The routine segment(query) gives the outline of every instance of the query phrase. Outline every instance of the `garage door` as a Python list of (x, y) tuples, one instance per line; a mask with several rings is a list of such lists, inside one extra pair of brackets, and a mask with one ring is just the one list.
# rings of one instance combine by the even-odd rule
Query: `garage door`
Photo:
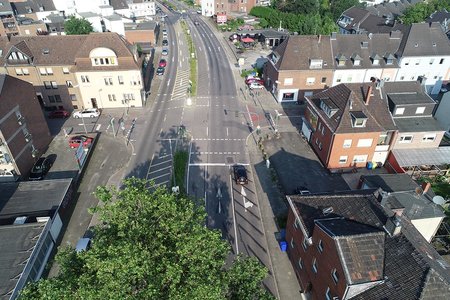
[(302, 133), (309, 143), (311, 137), (312, 131), (312, 129), (310, 129), (308, 124), (306, 120), (302, 117)]

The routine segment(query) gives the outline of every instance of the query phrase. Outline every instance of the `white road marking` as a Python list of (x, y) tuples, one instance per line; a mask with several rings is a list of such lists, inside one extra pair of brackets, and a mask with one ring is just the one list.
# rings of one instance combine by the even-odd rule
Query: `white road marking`
[(170, 81), (171, 79), (169, 77), (167, 84), (168, 87), (170, 83)]
[[(218, 167), (225, 166), (231, 166), (235, 164), (216, 163), (190, 163), (189, 166), (220, 166)], [(251, 164), (247, 163), (239, 163), (239, 165), (249, 166)]]
[(160, 168), (160, 169), (149, 172), (149, 174), (150, 174), (162, 171), (163, 170), (171, 168), (171, 166), (167, 166), (167, 167)]
[[(183, 78), (180, 78), (180, 86), (182, 86), (183, 82)], [(181, 62), (180, 65), (181, 67)]]
[(172, 64), (174, 61), (174, 57), (172, 57)]
[(233, 186), (232, 181), (232, 177), (230, 173), (229, 177), (230, 183), (230, 191), (232, 208), (233, 214), (233, 218), (234, 234), (235, 234), (234, 238), (235, 240), (236, 254), (239, 254), (238, 243), (237, 231), (236, 222), (235, 212), (234, 201), (233, 191), (232, 186)]
[(218, 51), (220, 51), (220, 45), (218, 48)]
[(199, 51), (202, 51), (201, 47), (199, 45)]
[(210, 46), (209, 45), (208, 48), (210, 52), (211, 50)]
[(101, 127), (102, 124), (98, 124), (96, 128), (96, 131), (99, 131)]
[(163, 131), (163, 128), (160, 129), (160, 135)]
[(208, 127), (206, 127), (206, 136), (208, 136)]
[(167, 113), (166, 115), (165, 113), (163, 122), (165, 122), (167, 117)]
[(170, 175), (170, 173), (166, 173), (155, 177), (151, 177), (152, 180), (166, 176)]
[(186, 194), (190, 195), (189, 194), (189, 172), (190, 168), (189, 168), (191, 164), (190, 163), (191, 156), (192, 152), (192, 142), (190, 143), (189, 156), (188, 163), (189, 163), (187, 171), (186, 182)]
[(227, 126), (226, 131), (228, 137), (229, 135), (229, 130)]

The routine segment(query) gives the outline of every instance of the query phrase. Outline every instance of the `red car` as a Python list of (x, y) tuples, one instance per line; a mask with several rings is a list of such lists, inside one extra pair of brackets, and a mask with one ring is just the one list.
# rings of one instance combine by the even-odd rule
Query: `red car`
[(167, 61), (165, 59), (161, 59), (159, 62), (159, 67), (166, 67), (167, 65)]
[(260, 85), (264, 85), (264, 80), (257, 78), (250, 78), (246, 80), (246, 84), (248, 85), (254, 82), (257, 83), (262, 84)]
[(55, 110), (57, 111), (52, 111), (48, 114), (48, 118), (52, 119), (57, 118), (62, 118), (64, 119), (69, 117), (70, 115), (67, 111), (63, 110)]
[(90, 146), (88, 145), (92, 144), (93, 138), (82, 135), (78, 135), (80, 136), (74, 136), (69, 139), (69, 144), (70, 148), (77, 148), (81, 144), (85, 147)]

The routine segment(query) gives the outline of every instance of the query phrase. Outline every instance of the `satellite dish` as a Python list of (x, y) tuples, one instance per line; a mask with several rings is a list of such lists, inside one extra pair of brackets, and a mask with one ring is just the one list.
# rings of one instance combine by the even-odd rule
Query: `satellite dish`
[(435, 204), (441, 205), (441, 206), (446, 203), (446, 200), (441, 196), (434, 196), (432, 200)]

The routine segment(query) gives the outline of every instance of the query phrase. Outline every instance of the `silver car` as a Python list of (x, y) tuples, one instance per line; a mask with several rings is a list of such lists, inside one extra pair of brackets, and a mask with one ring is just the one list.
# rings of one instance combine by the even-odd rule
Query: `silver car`
[(73, 117), (76, 118), (92, 118), (99, 117), (100, 113), (98, 109), (94, 108), (90, 109), (86, 109), (81, 111), (77, 111), (73, 113)]

